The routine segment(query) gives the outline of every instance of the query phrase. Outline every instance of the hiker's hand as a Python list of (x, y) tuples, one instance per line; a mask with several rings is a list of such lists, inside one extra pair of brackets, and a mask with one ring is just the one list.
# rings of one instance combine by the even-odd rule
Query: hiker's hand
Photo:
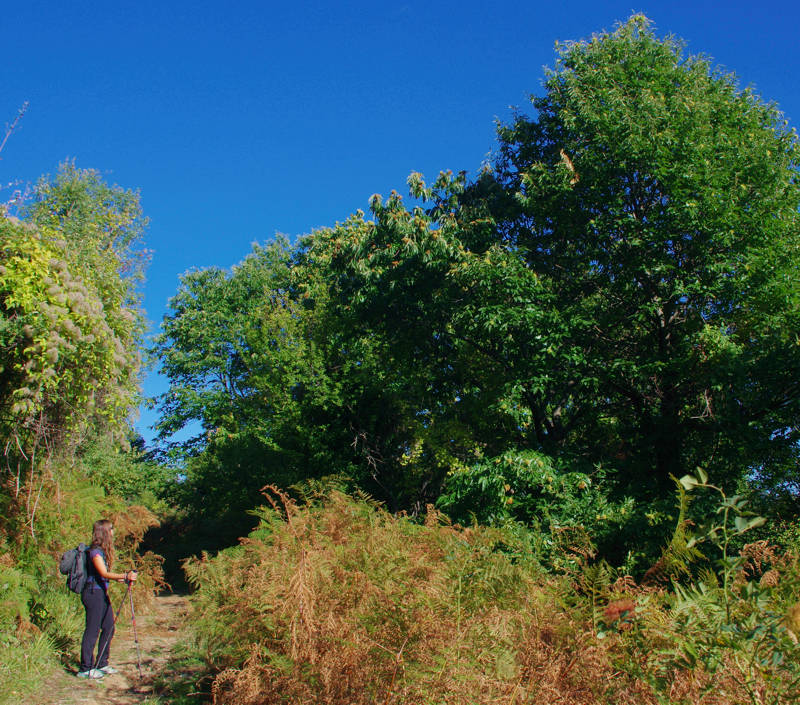
[(131, 583), (132, 582), (136, 581), (137, 577), (137, 571), (133, 570), (129, 570), (125, 575), (125, 582)]

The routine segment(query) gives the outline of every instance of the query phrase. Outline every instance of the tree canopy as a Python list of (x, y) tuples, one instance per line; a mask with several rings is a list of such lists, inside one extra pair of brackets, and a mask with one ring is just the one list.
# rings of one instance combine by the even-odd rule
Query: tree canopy
[[(516, 199), (518, 211), (496, 213), (503, 244), (547, 283), (570, 330), (569, 339), (576, 350), (574, 367), (561, 366), (549, 408), (567, 408), (555, 433), (598, 457), (614, 452), (638, 483), (651, 476), (662, 488), (685, 470), (708, 465), (720, 479), (771, 465), (763, 452), (768, 445), (795, 445), (799, 395), (797, 347), (800, 237), (797, 138), (775, 106), (764, 103), (751, 89), (739, 90), (734, 75), (721, 73), (702, 57), (685, 57), (679, 40), (657, 40), (643, 17), (635, 17), (612, 34), (561, 48), (556, 69), (547, 75), (545, 96), (533, 99), (536, 117), (519, 116), (511, 125), (501, 127), (497, 179)], [(591, 394), (574, 394), (589, 379)]]
[[(221, 430), (250, 425), (260, 444), (283, 459), (254, 461), (259, 481), (284, 478), (289, 453), (292, 479), (341, 473), (396, 509), (418, 510), (437, 500), (454, 514), (562, 521), (567, 514), (542, 510), (558, 502), (617, 530), (639, 531), (625, 518), (634, 506), (641, 522), (659, 525), (658, 510), (671, 504), (675, 478), (701, 466), (719, 485), (787, 493), (796, 500), (800, 361), (800, 234), (797, 136), (776, 108), (701, 57), (687, 56), (679, 39), (656, 37), (645, 17), (635, 16), (614, 31), (558, 47), (556, 65), (546, 73), (542, 94), (531, 98), (533, 113), (499, 125), (496, 158), (474, 178), (444, 171), (429, 187), (419, 173), (410, 175), (411, 208), (397, 193), (371, 201), (372, 220), (362, 213), (280, 249), (279, 262), (258, 249), (230, 275), (212, 269), (185, 278), (158, 346), (172, 385), (163, 401), (165, 433), (196, 418), (204, 431), (188, 448), (201, 457), (217, 445)], [(297, 454), (301, 438), (314, 453)]]

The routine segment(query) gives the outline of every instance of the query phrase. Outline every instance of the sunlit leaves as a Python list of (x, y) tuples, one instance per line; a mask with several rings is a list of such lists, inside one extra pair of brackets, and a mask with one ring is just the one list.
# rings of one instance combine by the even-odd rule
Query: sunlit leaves
[[(612, 32), (560, 47), (555, 69), (548, 73), (544, 95), (531, 99), (537, 114), (500, 127), (499, 180), (515, 195), (522, 213), (496, 214), (506, 243), (543, 279), (569, 332), (567, 338), (584, 353), (566, 373), (573, 384), (590, 376), (597, 381), (597, 393), (576, 398), (567, 413), (585, 436), (572, 438), (594, 456), (604, 453), (599, 420), (613, 418), (621, 438), (609, 447), (630, 443), (622, 464), (668, 489), (668, 477), (713, 457), (718, 472), (736, 477), (748, 466), (765, 465), (765, 450), (780, 429), (793, 427), (800, 399), (797, 377), (800, 361), (787, 332), (797, 330), (800, 259), (798, 141), (774, 105), (765, 104), (752, 90), (739, 90), (734, 76), (714, 69), (706, 58), (685, 56), (680, 40), (656, 38), (644, 17), (636, 16)], [(785, 462), (786, 453), (769, 453), (777, 469)]]
[(2, 353), (0, 376), (0, 402), (4, 408), (4, 431), (14, 436), (22, 449), (45, 440), (50, 444), (75, 444), (90, 424), (113, 430), (123, 443), (137, 388), (143, 318), (137, 304), (136, 278), (128, 265), (139, 256), (135, 248), (140, 229), (137, 195), (104, 184), (95, 172), (86, 172), (67, 165), (55, 181), (41, 181), (34, 201), (26, 210), (27, 221), (5, 218), (0, 221), (0, 346)]

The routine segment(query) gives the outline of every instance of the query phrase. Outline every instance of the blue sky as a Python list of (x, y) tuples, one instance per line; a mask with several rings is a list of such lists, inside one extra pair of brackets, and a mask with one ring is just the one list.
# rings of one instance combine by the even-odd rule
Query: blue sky
[[(100, 170), (108, 181), (141, 191), (143, 207), (151, 222), (145, 245), (154, 251), (144, 291), (144, 304), (155, 330), (178, 284), (178, 276), (191, 268), (234, 265), (248, 253), (252, 242), (262, 242), (281, 232), (293, 237), (342, 220), (358, 208), (366, 209), (370, 194), (405, 190), (406, 175), (417, 170), (432, 178), (442, 169), (476, 171), (494, 148), (494, 119), (508, 120), (511, 104), (525, 108), (528, 94), (539, 92), (544, 66), (554, 64), (554, 40), (579, 40), (642, 11), (653, 20), (659, 35), (675, 34), (687, 41), (690, 53), (706, 53), (781, 107), (792, 125), (800, 124), (800, 2), (650, 1), (635, 5), (625, 2), (402, 2), (387, 4), (360, 2), (135, 2), (30, 2), (6, 6), (2, 16), (0, 122), (11, 122), (23, 101), (30, 101), (28, 111), (0, 157), (0, 183), (34, 181), (43, 173), (54, 173), (65, 158)], [(157, 393), (164, 383), (152, 372), (144, 384), (146, 393)], [(146, 411), (137, 424), (147, 439), (154, 415)]]

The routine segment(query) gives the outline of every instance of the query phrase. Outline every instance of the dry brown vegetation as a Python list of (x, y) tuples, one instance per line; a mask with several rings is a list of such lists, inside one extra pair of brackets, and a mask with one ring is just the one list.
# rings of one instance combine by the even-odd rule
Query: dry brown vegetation
[(241, 545), (210, 559), (206, 556), (187, 565), (189, 577), (197, 586), (193, 619), (197, 642), (209, 665), (218, 670), (211, 694), (216, 705), (265, 705), (269, 703), (431, 703), (555, 703), (589, 705), (593, 703), (789, 703), (767, 675), (744, 668), (733, 652), (721, 652), (722, 661), (709, 672), (700, 657), (690, 668), (680, 647), (680, 630), (688, 627), (668, 611), (669, 597), (661, 588), (639, 588), (628, 579), (610, 582), (590, 596), (575, 575), (552, 576), (526, 557), (526, 546), (499, 529), (451, 526), (432, 509), (424, 525), (395, 517), (371, 503), (335, 493), (319, 505), (300, 508), (282, 494), (272, 492), (273, 508), (263, 510), (261, 525)]

